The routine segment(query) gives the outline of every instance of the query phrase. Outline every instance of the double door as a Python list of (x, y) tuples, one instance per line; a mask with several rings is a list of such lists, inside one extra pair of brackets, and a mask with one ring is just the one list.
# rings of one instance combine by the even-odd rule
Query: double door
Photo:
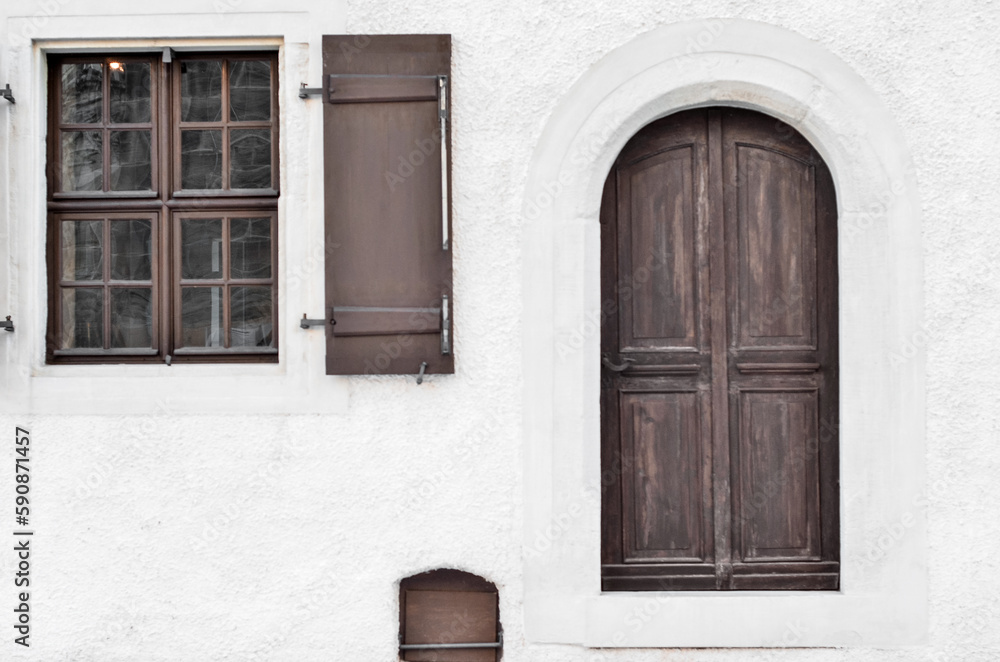
[(607, 180), (602, 205), (602, 522), (602, 580), (604, 590), (837, 589), (839, 585), (837, 284), (836, 203), (831, 175), (816, 150), (791, 127), (766, 115), (730, 107), (685, 111), (647, 125), (624, 147)]

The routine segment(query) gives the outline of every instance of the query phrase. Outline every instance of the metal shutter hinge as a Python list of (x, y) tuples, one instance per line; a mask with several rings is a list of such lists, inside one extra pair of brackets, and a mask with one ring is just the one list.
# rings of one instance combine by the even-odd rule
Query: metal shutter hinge
[(0, 95), (14, 105), (15, 100), (10, 86), (8, 82), (3, 90), (0, 90)]
[[(307, 318), (306, 314), (302, 314), (304, 315), (300, 321), (300, 328), (305, 329), (309, 329), (314, 326), (324, 326), (328, 323), (326, 319), (313, 319)], [(332, 319), (329, 323), (336, 324)]]
[(450, 327), (449, 297), (443, 294), (441, 309), (442, 320), (441, 335), (441, 351), (442, 355), (449, 355), (451, 351), (451, 344), (449, 327)]
[(5, 321), (0, 321), (0, 328), (4, 329), (5, 331), (12, 332), (15, 330), (13, 322), (11, 320), (11, 316), (7, 315)]
[(301, 83), (300, 88), (298, 94), (299, 98), (303, 99), (307, 99), (309, 96), (322, 95), (324, 91), (323, 87), (313, 88), (307, 87), (305, 83)]

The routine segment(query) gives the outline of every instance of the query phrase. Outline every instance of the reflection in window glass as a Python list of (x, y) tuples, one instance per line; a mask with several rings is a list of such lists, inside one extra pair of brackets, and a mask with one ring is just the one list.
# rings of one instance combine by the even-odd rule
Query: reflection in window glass
[(62, 322), (61, 336), (63, 349), (84, 348), (90, 349), (103, 348), (104, 327), (103, 306), (103, 288), (62, 288), (61, 306)]
[(256, 189), (271, 188), (271, 133), (269, 129), (231, 129), (230, 134), (230, 156), (231, 160), (230, 175), (231, 180), (230, 185), (232, 189)]
[(231, 287), (231, 347), (269, 347), (273, 345), (272, 300), (270, 287)]
[(230, 236), (231, 240), (230, 259), (230, 277), (234, 279), (249, 278), (270, 278), (271, 272), (271, 218), (234, 218), (230, 220)]
[(111, 348), (150, 348), (152, 343), (152, 288), (111, 288)]
[(110, 169), (111, 190), (119, 191), (150, 190), (152, 182), (151, 142), (150, 131), (110, 131), (111, 160)]
[(218, 130), (191, 130), (182, 132), (181, 141), (181, 176), (183, 189), (218, 189), (222, 187), (222, 133)]
[(215, 279), (222, 278), (222, 219), (182, 219), (181, 224), (181, 279)]
[(66, 221), (61, 224), (61, 247), (62, 281), (91, 281), (103, 279), (103, 220), (88, 220), (86, 221)]
[(150, 220), (142, 219), (138, 220), (113, 220), (110, 227), (111, 255), (111, 280), (121, 280), (147, 281), (152, 279), (151, 245), (152, 241), (152, 224)]
[(101, 191), (103, 187), (102, 133), (98, 131), (63, 131), (61, 137), (62, 177), (62, 187), (64, 191)]
[(112, 123), (147, 123), (151, 121), (151, 87), (150, 64), (146, 62), (129, 62), (111, 61), (109, 65), (110, 113)]
[(182, 347), (223, 347), (223, 307), (221, 287), (182, 287), (181, 301)]
[(181, 61), (181, 122), (205, 122), (220, 121), (222, 117), (222, 101), (221, 97), (222, 81), (222, 60), (208, 60), (204, 61)]
[(102, 105), (103, 65), (99, 63), (83, 63), (79, 64), (63, 64), (61, 72), (62, 122), (67, 124), (98, 123), (102, 122)]
[(230, 121), (266, 121), (270, 119), (271, 90), (270, 85), (270, 63), (265, 61), (236, 60), (230, 62), (229, 80), (230, 114)]

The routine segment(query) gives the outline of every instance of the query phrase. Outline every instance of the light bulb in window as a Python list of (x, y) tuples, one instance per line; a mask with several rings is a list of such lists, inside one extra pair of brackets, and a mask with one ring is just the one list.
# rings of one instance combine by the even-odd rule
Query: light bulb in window
[(120, 62), (109, 62), (109, 66), (111, 70), (120, 72), (124, 70), (124, 65)]

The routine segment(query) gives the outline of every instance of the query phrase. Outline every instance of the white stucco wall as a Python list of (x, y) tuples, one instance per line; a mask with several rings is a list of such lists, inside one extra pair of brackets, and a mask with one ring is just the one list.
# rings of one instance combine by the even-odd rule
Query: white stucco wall
[[(0, 556), (0, 659), (69, 660), (393, 660), (396, 652), (398, 579), (415, 572), (447, 565), (483, 575), (500, 588), (506, 661), (799, 660), (993, 660), (1000, 657), (1000, 582), (992, 552), (1000, 542), (996, 386), (992, 335), (1000, 323), (1000, 277), (993, 258), (1000, 246), (992, 211), (1000, 206), (1000, 166), (989, 156), (1000, 133), (999, 8), (995, 3), (796, 2), (777, 6), (740, 0), (582, 2), (318, 2), (287, 0), (277, 9), (262, 0), (154, 3), (49, 0), (0, 6), (0, 86), (10, 79), (19, 103), (0, 112), (0, 315), (15, 314), (16, 334), (0, 334), (0, 381), (9, 405), (0, 424), (0, 540), (12, 531), (13, 427), (27, 426), (33, 434), (33, 632), (30, 652), (13, 645), (13, 555)], [(893, 116), (912, 157), (922, 207), (925, 329), (898, 337), (899, 357), (926, 353), (928, 506), (929, 615), (928, 645), (908, 649), (826, 649), (614, 650), (526, 642), (522, 613), (525, 511), (522, 334), (530, 340), (533, 321), (522, 316), (524, 212), (530, 162), (559, 101), (607, 54), (666, 24), (710, 17), (736, 17), (774, 24), (817, 42), (860, 76)], [(454, 38), (455, 376), (432, 378), (418, 388), (410, 378), (322, 378), (322, 348), (315, 336), (298, 330), (293, 319), (322, 305), (321, 284), (291, 288), (287, 265), (282, 277), (289, 297), (281, 368), (239, 379), (242, 392), (279, 393), (272, 408), (228, 405), (231, 415), (209, 415), (187, 396), (192, 384), (240, 375), (193, 368), (179, 377), (161, 371), (143, 382), (124, 373), (125, 409), (157, 413), (119, 416), (101, 395), (123, 377), (116, 372), (85, 378), (71, 415), (51, 414), (61, 396), (31, 371), (31, 340), (44, 333), (28, 298), (40, 279), (41, 256), (30, 252), (31, 227), (45, 220), (31, 212), (32, 152), (43, 136), (27, 134), (40, 112), (37, 61), (10, 43), (11, 25), (66, 31), (78, 15), (84, 33), (74, 38), (185, 36), (253, 36), (283, 39), (284, 85), (319, 81), (318, 36), (325, 33), (448, 32)], [(307, 251), (306, 237), (322, 228), (316, 150), (281, 163), (303, 177), (283, 185), (282, 235), (289, 250)], [(319, 144), (318, 102), (283, 97), (283, 147)], [(124, 18), (123, 13), (206, 13), (205, 17)], [(264, 30), (255, 12), (290, 13)]]

